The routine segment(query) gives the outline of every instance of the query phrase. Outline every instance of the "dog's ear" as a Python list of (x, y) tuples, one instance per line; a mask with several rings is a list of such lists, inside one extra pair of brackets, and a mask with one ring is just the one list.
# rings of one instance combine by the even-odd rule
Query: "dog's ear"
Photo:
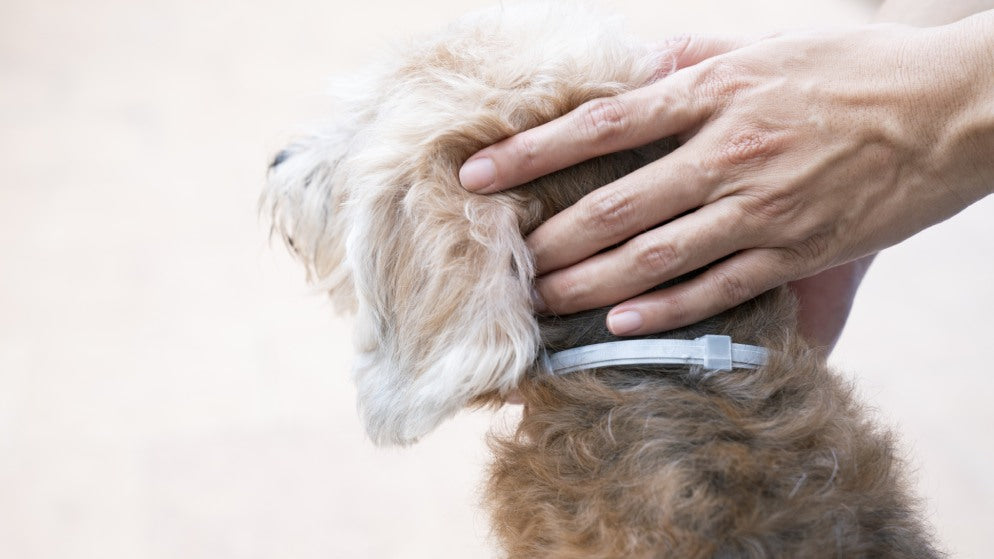
[(535, 359), (540, 337), (530, 298), (533, 266), (520, 229), (527, 204), (521, 195), (478, 195), (463, 191), (457, 179), (460, 163), (474, 150), (509, 134), (502, 124), (491, 124), (474, 136), (417, 133), (407, 137), (403, 125), (378, 125), (375, 118), (365, 118), (365, 124), (340, 125), (291, 145), (274, 159), (262, 204), (272, 215), (273, 227), (307, 268), (309, 279), (328, 291), (339, 309), (356, 311), (354, 371), (360, 410), (370, 437), (379, 444), (408, 444), (418, 438), (483, 394), (510, 392)]
[(340, 122), (325, 131), (294, 142), (275, 157), (269, 168), (267, 185), (261, 203), (262, 211), (270, 214), (273, 233), (281, 236), (288, 248), (304, 265), (307, 271), (308, 280), (329, 293), (338, 310), (355, 310), (355, 301), (352, 283), (345, 256), (345, 242), (349, 220), (347, 214), (348, 191), (344, 186), (339, 167), (348, 152), (354, 133), (352, 122)]
[(360, 407), (369, 434), (377, 443), (402, 444), (413, 442), (482, 394), (511, 391), (534, 361), (540, 339), (530, 297), (534, 269), (520, 228), (526, 209), (524, 199), (513, 195), (482, 196), (466, 192), (458, 183), (458, 166), (471, 151), (496, 139), (436, 138), (427, 142), (400, 142), (414, 151), (389, 150), (390, 140), (376, 143), (352, 169), (357, 182), (352, 185), (355, 221), (347, 242), (347, 257), (354, 274), (358, 306), (356, 343), (359, 351), (355, 368)]

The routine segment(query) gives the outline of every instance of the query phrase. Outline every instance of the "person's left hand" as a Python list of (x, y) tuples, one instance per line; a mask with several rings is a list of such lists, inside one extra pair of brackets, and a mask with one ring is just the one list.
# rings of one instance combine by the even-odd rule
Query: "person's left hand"
[[(797, 282), (803, 305), (809, 292), (830, 292), (843, 283), (829, 269), (854, 270), (846, 264), (892, 245), (952, 215), (990, 192), (989, 137), (976, 132), (987, 119), (990, 50), (984, 30), (991, 24), (992, 14), (929, 31), (889, 24), (820, 32), (790, 33), (747, 43), (691, 39), (677, 56), (678, 71), (650, 85), (614, 97), (590, 102), (565, 116), (495, 144), (470, 158), (459, 173), (464, 188), (481, 193), (500, 191), (592, 157), (643, 145), (665, 136), (677, 136), (683, 143), (673, 153), (597, 190), (541, 225), (528, 238), (539, 274), (535, 288), (551, 312), (566, 314), (621, 302), (608, 315), (607, 326), (615, 335), (637, 335), (668, 330), (705, 319), (784, 283)], [(700, 275), (666, 289), (651, 291), (653, 286), (707, 266)], [(852, 302), (850, 298), (830, 305), (840, 317)], [(833, 327), (827, 327), (815, 343), (831, 343)], [(682, 60), (682, 52), (701, 53)], [(828, 307), (810, 313), (824, 316)]]

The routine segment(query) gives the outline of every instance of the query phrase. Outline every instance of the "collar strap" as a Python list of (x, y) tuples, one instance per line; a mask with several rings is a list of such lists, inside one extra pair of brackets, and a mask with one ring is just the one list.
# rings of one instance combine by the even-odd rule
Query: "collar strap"
[(543, 352), (542, 359), (546, 370), (552, 374), (559, 375), (581, 370), (613, 366), (643, 364), (698, 365), (709, 371), (730, 371), (736, 368), (756, 369), (765, 364), (769, 351), (763, 347), (732, 343), (731, 337), (723, 335), (706, 335), (693, 340), (661, 339), (643, 339), (619, 341), (583, 346), (562, 351), (549, 355)]

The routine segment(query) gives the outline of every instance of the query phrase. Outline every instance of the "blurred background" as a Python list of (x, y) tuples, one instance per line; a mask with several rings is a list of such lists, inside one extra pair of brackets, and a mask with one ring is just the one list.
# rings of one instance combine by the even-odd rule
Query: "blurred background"
[[(465, 413), (411, 449), (373, 449), (356, 419), (353, 388), (349, 381), (350, 326), (304, 284), (303, 274), (277, 242), (271, 247), (255, 209), (268, 161), (296, 133), (324, 114), (326, 78), (356, 70), (394, 37), (427, 31), (487, 1), (427, 0), (404, 2), (163, 0), (82, 2), (5, 0), (0, 1), (0, 534), (0, 558), (482, 558), (495, 556), (484, 513), (476, 506), (487, 455), (482, 436), (494, 425), (513, 425), (515, 414)], [(882, 255), (869, 274), (834, 362), (851, 376), (885, 422), (897, 428), (940, 539), (955, 557), (988, 557), (994, 520), (994, 425), (990, 314), (994, 307), (994, 199), (989, 199)], [(672, 1), (620, 0), (613, 3), (647, 39), (688, 32), (747, 32), (866, 21), (876, 6), (859, 0)]]

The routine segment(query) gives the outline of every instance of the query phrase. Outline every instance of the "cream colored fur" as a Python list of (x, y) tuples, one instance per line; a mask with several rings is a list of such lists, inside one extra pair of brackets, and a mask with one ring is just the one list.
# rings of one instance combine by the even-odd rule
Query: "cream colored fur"
[(588, 7), (558, 3), (534, 3), (498, 7), (468, 16), (430, 39), (403, 44), (365, 76), (350, 83), (335, 123), (289, 148), (287, 160), (272, 169), (264, 201), (273, 213), (275, 229), (289, 241), (315, 281), (328, 290), (342, 308), (356, 310), (355, 375), (361, 411), (371, 438), (380, 443), (410, 443), (481, 395), (494, 391), (503, 394), (514, 388), (535, 359), (540, 338), (529, 295), (534, 270), (521, 234), (528, 204), (514, 195), (481, 196), (465, 192), (457, 183), (458, 166), (476, 149), (567, 112), (583, 102), (645, 84), (659, 70), (660, 62), (643, 46), (629, 38), (615, 21)]

